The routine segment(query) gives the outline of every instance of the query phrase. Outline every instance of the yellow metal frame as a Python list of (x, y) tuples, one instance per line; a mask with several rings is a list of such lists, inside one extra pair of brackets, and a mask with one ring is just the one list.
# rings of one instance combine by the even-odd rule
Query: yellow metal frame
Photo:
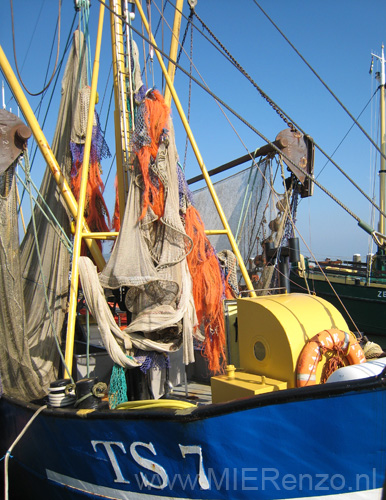
[[(183, 4), (183, 0), (177, 0), (175, 8), (175, 14), (174, 19), (172, 36), (170, 49), (169, 53), (168, 74), (172, 83), (174, 83), (175, 67), (175, 63), (177, 56), (181, 23), (182, 12)], [(171, 104), (172, 95), (168, 86), (166, 86), (164, 96), (165, 102), (169, 108)]]
[[(380, 164), (380, 177), (380, 210), (385, 212), (386, 208), (386, 201), (385, 197), (386, 189), (386, 179), (385, 168), (386, 162), (384, 157), (386, 154), (386, 148), (385, 125), (385, 85), (380, 85), (380, 134), (381, 152), (382, 152)], [(381, 234), (385, 234), (385, 217), (382, 215), (380, 215), (379, 222), (379, 231)], [(384, 47), (382, 44), (382, 58), (384, 53)]]
[(120, 0), (113, 0), (110, 15), (112, 46), (113, 69), (114, 85), (114, 96), (115, 108), (114, 112), (115, 132), (116, 156), (118, 192), (120, 219), (122, 222), (123, 219), (126, 199), (128, 191), (128, 176), (125, 167), (129, 164), (128, 152), (124, 143), (122, 132), (126, 127), (128, 141), (129, 139), (129, 118), (127, 108), (121, 105), (122, 98), (126, 103), (126, 94), (122, 96), (119, 90), (119, 78), (126, 79), (126, 74), (124, 60), (123, 33), (121, 20), (122, 16), (122, 6)]
[(79, 260), (81, 249), (81, 243), (84, 235), (83, 231), (86, 194), (88, 179), (91, 144), (96, 99), (99, 68), (99, 62), (102, 36), (104, 13), (104, 3), (100, 3), (99, 17), (95, 55), (92, 77), (86, 136), (84, 149), (82, 173), (79, 197), (78, 215), (76, 225), (73, 254), (70, 294), (69, 312), (66, 342), (65, 361), (66, 369), (71, 376), (72, 371), (74, 340), (79, 274)]
[(242, 275), (245, 281), (247, 287), (252, 297), (257, 296), (253, 290), (253, 286), (249, 276), (242, 257), (226, 217), (223, 211), (220, 203), (211, 180), (198, 147), (187, 119), (180, 102), (172, 81), (167, 71), (161, 55), (158, 49), (154, 38), (151, 32), (145, 15), (139, 0), (135, 0), (135, 3), (149, 37), (150, 41), (154, 45), (155, 52), (161, 68), (167, 84), (188, 137), (209, 190), (222, 223), (227, 235), (233, 251), (238, 261)]

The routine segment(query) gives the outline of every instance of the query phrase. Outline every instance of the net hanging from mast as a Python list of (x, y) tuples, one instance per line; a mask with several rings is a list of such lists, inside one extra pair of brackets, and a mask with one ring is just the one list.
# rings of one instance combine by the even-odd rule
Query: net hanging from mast
[[(67, 306), (68, 294), (68, 275), (70, 256), (58, 233), (49, 223), (38, 207), (33, 210), (37, 234), (37, 238), (43, 267), (40, 269), (33, 226), (30, 221), (19, 251), (16, 208), (14, 198), (15, 182), (11, 181), (11, 192), (0, 200), (0, 209), (3, 220), (11, 220), (11, 226), (1, 223), (0, 240), (4, 249), (8, 246), (8, 256), (1, 252), (2, 268), (13, 269), (9, 274), (4, 273), (4, 281), (0, 293), (1, 310), (0, 329), (0, 369), (5, 393), (24, 399), (35, 399), (46, 395), (50, 382), (57, 378), (59, 365), (59, 356), (55, 338), (56, 334), (60, 344)], [(62, 96), (52, 146), (52, 150), (67, 180), (69, 179), (72, 161), (69, 147), (73, 117), (79, 96), (79, 89), (87, 84), (84, 62), (86, 53), (82, 34), (75, 30), (72, 46), (62, 81)], [(40, 193), (66, 233), (70, 235), (69, 216), (63, 200), (50, 171), (47, 166), (40, 188)], [(41, 271), (44, 275), (49, 310), (54, 312), (52, 325), (47, 309)]]
[[(98, 115), (95, 110), (92, 132), (89, 169), (86, 193), (86, 200), (84, 217), (91, 232), (95, 232), (99, 231), (104, 232), (108, 232), (110, 228), (110, 219), (108, 210), (103, 196), (104, 186), (101, 176), (101, 159), (111, 157), (110, 151), (102, 133)], [(89, 86), (84, 86), (79, 91), (79, 97), (74, 115), (70, 146), (72, 160), (71, 177), (71, 189), (77, 202), (79, 200), (79, 196), (83, 165), (84, 148), (87, 129), (87, 123), (91, 89)], [(82, 241), (82, 256), (87, 254), (86, 245)], [(101, 251), (102, 247), (101, 241), (97, 239), (97, 243)]]
[[(225, 280), (214, 252), (204, 233), (204, 227), (190, 200), (190, 194), (180, 191), (181, 175), (175, 143), (173, 124), (161, 95), (155, 90), (147, 91), (136, 82), (136, 101), (139, 105), (136, 110), (135, 130), (130, 143), (135, 159), (130, 174), (130, 187), (124, 216), (119, 235), (105, 269), (99, 275), (99, 283), (104, 289), (126, 289), (125, 303), (132, 316), (132, 322), (119, 334), (114, 326), (109, 333), (110, 313), (106, 308), (107, 319), (104, 315), (98, 319), (99, 328), (102, 323), (107, 326), (105, 331), (111, 356), (120, 359), (120, 366), (133, 366), (134, 350), (165, 352), (178, 349), (182, 344), (185, 365), (194, 361), (193, 335), (204, 340), (197, 327), (202, 322), (206, 334), (205, 351), (211, 369), (218, 372), (224, 359), (224, 337), (221, 300), (225, 295)], [(98, 287), (93, 285), (89, 290), (82, 277), (83, 269), (87, 268), (90, 278), (92, 273), (89, 262), (81, 258), (80, 263), (82, 284), (87, 302), (92, 314), (100, 314), (92, 305)], [(184, 209), (180, 211), (180, 202), (182, 198), (186, 201), (182, 204)], [(97, 277), (94, 269), (92, 279)], [(137, 60), (133, 66), (140, 66)]]

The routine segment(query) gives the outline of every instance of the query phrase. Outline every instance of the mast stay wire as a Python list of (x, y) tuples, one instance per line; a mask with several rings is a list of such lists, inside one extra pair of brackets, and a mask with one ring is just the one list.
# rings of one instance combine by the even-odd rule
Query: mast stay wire
[[(379, 162), (377, 152), (372, 149), (370, 151), (369, 165), (370, 163), (370, 175), (369, 182), (370, 180), (371, 193), (374, 200), (376, 199), (376, 190), (377, 170), (377, 166)], [(371, 113), (371, 133), (373, 138), (380, 129), (380, 118), (379, 113), (375, 113), (374, 109), (375, 105), (372, 100)], [(375, 224), (375, 218), (376, 216), (374, 207), (370, 206), (370, 224)], [(368, 246), (368, 252), (369, 254), (373, 253), (373, 239), (369, 237)], [(375, 79), (371, 79), (371, 90), (373, 90), (374, 80)]]
[[(32, 34), (29, 40), (28, 44), (28, 48), (25, 54), (21, 67), (21, 71), (23, 70), (25, 62), (26, 62), (35, 34), (41, 15), (45, 2), (45, 0), (44, 0), (41, 5), (40, 10), (36, 19)], [(11, 96), (7, 102), (5, 107), (8, 107), (12, 100), (15, 100), (14, 96), (11, 93)]]
[[(154, 88), (155, 84), (154, 73), (154, 48), (152, 44), (150, 44), (149, 47), (150, 67), (150, 71), (152, 75), (152, 87)], [(148, 22), (150, 31), (152, 31), (152, 27), (151, 8), (151, 0), (146, 0), (147, 10)]]
[[(52, 41), (49, 57), (48, 61), (43, 85), (46, 85), (46, 83), (48, 79), (49, 72), (49, 68), (51, 61), (54, 48), (55, 38), (56, 34), (56, 30), (55, 32)], [(37, 106), (34, 111), (34, 114), (39, 118), (42, 105), (44, 97), (46, 93), (46, 91), (44, 91), (41, 95), (41, 97)], [(56, 24), (56, 28), (57, 30), (57, 26)]]
[[(306, 132), (293, 120), (273, 101), (268, 96), (254, 81), (244, 69), (233, 57), (225, 47), (221, 43), (195, 12), (197, 19), (201, 22), (203, 26), (211, 35), (226, 53), (227, 57), (234, 65), (250, 82), (257, 89), (260, 94), (271, 106), (291, 129), (295, 128), (300, 131), (303, 135), (307, 136)], [(349, 175), (334, 161), (332, 160), (332, 156), (328, 155), (313, 139), (312, 141), (315, 146), (341, 173), (368, 201), (370, 203), (383, 215), (383, 213), (377, 205)], [(369, 138), (371, 142), (375, 147), (379, 153), (383, 156), (382, 152), (373, 140)], [(361, 128), (357, 121), (349, 114), (357, 125)], [(365, 131), (366, 136), (368, 137)], [(315, 178), (313, 178), (314, 182)]]
[[(45, 118), (46, 120), (48, 110), (52, 100), (55, 88), (56, 88), (58, 77), (66, 54), (70, 46), (70, 38), (72, 34), (72, 29), (74, 25), (76, 15), (75, 13), (72, 23), (66, 43), (64, 51), (61, 59), (58, 64), (58, 68), (56, 73), (56, 77), (47, 109), (46, 111)], [(35, 109), (34, 114), (38, 113), (37, 117), (39, 116), (42, 103), (46, 95), (46, 92), (44, 92)], [(15, 100), (13, 94), (7, 103), (7, 106), (13, 99)], [(44, 121), (42, 127), (43, 129), (45, 121)]]
[[(45, 113), (45, 116), (42, 128), (44, 127), (45, 120), (49, 111), (50, 106), (52, 99), (56, 86), (60, 72), (65, 56), (68, 51), (70, 47), (70, 39), (72, 32), (72, 28), (74, 24), (76, 15), (74, 19), (71, 27), (69, 33), (61, 59), (57, 67), (56, 77), (53, 88), (51, 92), (51, 97)], [(39, 119), (42, 108), (43, 101), (47, 93), (48, 89), (42, 93), (39, 102), (34, 110), (34, 113), (38, 120)], [(48, 65), (45, 76), (44, 85), (47, 80), (48, 76)], [(54, 39), (51, 48), (50, 57), (49, 61), (51, 59), (53, 47)], [(32, 169), (33, 163), (34, 155), (31, 162), (31, 171)], [(35, 148), (35, 155), (36, 153), (37, 145)]]
[[(331, 155), (332, 158), (334, 155), (347, 137), (355, 125), (355, 123), (352, 123), (352, 124), (348, 130), (334, 150)], [(380, 88), (379, 86), (374, 92), (373, 94), (364, 107), (357, 117), (356, 120), (358, 120), (367, 108), (368, 106), (372, 101)], [(323, 167), (321, 169), (316, 177), (317, 178), (319, 177), (329, 162), (329, 160), (327, 160)]]
[[(180, 45), (180, 49), (176, 61), (178, 64), (182, 53), (188, 31), (190, 26), (190, 49), (189, 62), (190, 74), (192, 74), (193, 64), (193, 28), (192, 24), (193, 14), (193, 8), (191, 10), (182, 40)], [(190, 123), (191, 105), (191, 99), (192, 81), (189, 77), (189, 83), (188, 106), (188, 112), (187, 117), (188, 123)], [(184, 156), (183, 167), (182, 166), (183, 172), (185, 172), (187, 160), (187, 155), (189, 143), (189, 139), (187, 135), (186, 136)]]
[[(65, 46), (65, 48), (61, 59), (58, 65), (58, 69), (56, 73), (56, 77), (55, 80), (48, 103), (44, 118), (41, 127), (43, 131), (48, 115), (48, 114), (53, 98), (58, 81), (62, 65), (63, 65), (65, 57), (71, 45), (71, 41), (72, 31), (76, 17), (75, 13), (72, 23)], [(31, 173), (33, 168), (35, 158), (37, 153), (38, 147), (36, 144), (32, 156), (30, 169)], [(23, 200), (24, 195), (25, 191), (24, 187), (21, 196), (20, 205)], [(46, 94), (41, 96), (41, 101), (42, 101)], [(40, 101), (39, 103), (36, 109), (40, 106)], [(32, 145), (31, 148), (32, 151)]]
[(296, 53), (303, 61), (327, 90), (338, 103), (342, 108), (354, 122), (366, 137), (385, 159), (386, 161), (386, 157), (379, 148), (378, 146), (369, 135), (357, 121), (347, 108), (344, 105), (335, 94), (318, 74), (308, 62), (301, 54), (285, 35), (258, 3), (257, 0), (252, 0), (255, 4), (267, 18), (293, 49)]
[[(38, 121), (40, 117), (40, 113), (42, 112), (42, 107), (44, 99), (48, 90), (48, 89), (43, 92), (39, 95), (41, 96), (38, 103), (34, 109), (34, 113)], [(50, 64), (53, 50), (55, 38), (55, 34), (52, 42), (51, 49), (47, 66), (43, 85), (47, 85), (46, 84), (48, 77), (49, 66)], [(31, 146), (31, 152), (35, 142), (35, 138), (33, 136), (33, 140)], [(31, 170), (33, 165), (33, 160), (35, 156), (34, 154), (31, 163)], [(35, 145), (35, 154), (38, 147), (39, 146)], [(60, 63), (58, 67), (58, 73), (60, 70)], [(55, 90), (56, 86), (54, 84), (53, 90)], [(47, 113), (49, 108), (47, 107), (46, 113)]]
[[(236, 135), (247, 153), (249, 153), (249, 150), (245, 144), (232, 123), (229, 118), (221, 107), (219, 103), (215, 98), (216, 103)], [(189, 56), (184, 47), (182, 43), (180, 43), (181, 48), (184, 53), (189, 60), (190, 63), (197, 73), (201, 79), (207, 90), (209, 91), (209, 88), (206, 83), (203, 77), (200, 73), (197, 67), (193, 64), (192, 54)], [(206, 38), (209, 43), (213, 45), (215, 49), (219, 51), (219, 49), (211, 40), (207, 38), (205, 34), (202, 32), (191, 22), (191, 26), (194, 26), (199, 33), (205, 38)], [(192, 75), (191, 69), (188, 74), (187, 71), (183, 70), (184, 74), (189, 77), (190, 84), (192, 80), (196, 82)], [(176, 66), (176, 71), (183, 68), (178, 64), (178, 58), (177, 61), (172, 63)], [(168, 27), (170, 31), (173, 31), (171, 27), (165, 19), (165, 22)], [(182, 14), (185, 18), (189, 23), (189, 18), (188, 18)], [(255, 160), (254, 159), (253, 155), (250, 155), (251, 160)], [(155, 7), (159, 10), (155, 2)], [(227, 58), (230, 63), (233, 62)], [(193, 36), (192, 32), (190, 36)], [(219, 52), (224, 55), (221, 51)], [(173, 7), (175, 5), (171, 4)], [(168, 1), (170, 4), (169, 0), (165, 0)], [(178, 10), (177, 8), (174, 9)]]
[[(311, 249), (311, 246), (307, 244), (301, 233), (297, 227), (292, 215), (291, 210), (288, 211), (288, 217), (292, 226), (295, 235), (297, 233), (310, 254), (312, 258), (316, 263), (326, 282), (329, 286), (334, 294), (336, 298), (347, 315), (359, 336), (359, 338), (362, 338), (362, 335), (357, 326), (354, 320), (339, 296), (330, 280)], [(309, 294), (310, 294), (310, 291), (307, 279), (305, 279), (306, 286)], [(277, 265), (276, 270), (281, 274), (279, 267)], [(282, 170), (282, 176), (285, 183), (284, 176), (284, 170)], [(294, 283), (291, 279), (290, 282)]]
[[(193, 64), (193, 27), (190, 22), (190, 31), (191, 29), (190, 38), (190, 58), (189, 56), (190, 64), (190, 74), (192, 74)], [(192, 85), (192, 81), (193, 80), (189, 79), (189, 84), (188, 107), (188, 113), (187, 117), (188, 123), (190, 123), (191, 109), (191, 103)], [(187, 162), (187, 158), (189, 143), (189, 139), (187, 135), (186, 136), (184, 156), (183, 171), (185, 172)]]
[[(23, 70), (25, 62), (26, 62), (35, 34), (41, 15), (46, 0), (44, 0), (42, 3), (34, 26), (33, 31), (28, 43), (28, 48), (25, 54), (21, 67), (21, 71)], [(7, 104), (7, 108), (13, 98), (12, 94), (11, 97), (8, 101)]]
[[(206, 87), (194, 77), (187, 72), (184, 68), (173, 61), (173, 62), (184, 74), (190, 78), (201, 88), (229, 111), (264, 141), (271, 146), (288, 161), (298, 169), (299, 167), (292, 161), (278, 148), (267, 138), (238, 113), (213, 92)], [(350, 209), (318, 181), (313, 176), (302, 170), (302, 173), (316, 185), (359, 223), (362, 220)], [(147, 38), (141, 32), (132, 26), (131, 29), (148, 43), (153, 43)], [(378, 211), (382, 215), (386, 218), (386, 214), (364, 193), (364, 194)], [(152, 44), (155, 49), (164, 57), (168, 60), (172, 59), (158, 47)], [(335, 165), (340, 169), (340, 167), (315, 143), (313, 144)], [(107, 4), (102, 0), (97, 0), (101, 3), (109, 10), (111, 10)], [(304, 133), (299, 127), (298, 130)], [(374, 234), (374, 230), (371, 234)]]
[[(99, 113), (101, 116), (103, 108), (107, 90), (109, 86), (110, 76), (111, 78), (112, 72), (112, 65), (111, 63), (109, 73), (107, 78), (105, 86)], [(110, 106), (111, 99), (111, 95), (110, 93), (109, 104)], [(113, 85), (111, 85), (112, 92), (113, 92)], [(109, 111), (109, 107), (108, 105), (108, 109)], [(105, 127), (104, 132), (106, 129)]]
[(48, 89), (55, 75), (59, 58), (60, 46), (60, 39), (61, 17), (61, 0), (59, 0), (58, 16), (57, 29), (58, 34), (57, 35), (57, 49), (55, 65), (52, 74), (48, 83), (42, 90), (36, 93), (33, 93), (28, 90), (23, 81), (20, 74), (17, 61), (16, 49), (15, 36), (14, 15), (13, 8), (13, 0), (10, 0), (11, 16), (12, 30), (13, 52), (14, 50), (15, 65), (19, 79), (26, 92), (31, 96), (38, 96)]

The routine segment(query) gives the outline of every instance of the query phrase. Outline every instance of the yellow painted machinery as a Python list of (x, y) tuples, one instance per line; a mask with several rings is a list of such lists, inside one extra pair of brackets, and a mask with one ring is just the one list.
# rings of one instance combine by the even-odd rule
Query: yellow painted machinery
[[(218, 376), (211, 379), (213, 401), (217, 402), (244, 397), (280, 389), (296, 387), (296, 369), (299, 356), (305, 344), (314, 336), (325, 329), (337, 328), (349, 332), (348, 327), (342, 316), (336, 308), (323, 299), (312, 295), (298, 294), (283, 294), (241, 299), (237, 299), (237, 313), (238, 333), (237, 338), (239, 361), (238, 370), (234, 373), (230, 369), (230, 374)], [(324, 359), (319, 364), (316, 374), (316, 383), (320, 382)], [(234, 344), (227, 352), (235, 352)]]

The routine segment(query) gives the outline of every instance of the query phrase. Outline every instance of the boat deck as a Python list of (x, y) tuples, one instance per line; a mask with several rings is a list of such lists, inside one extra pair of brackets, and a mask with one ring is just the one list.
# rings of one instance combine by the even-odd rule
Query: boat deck
[[(211, 388), (208, 377), (208, 383), (202, 383), (194, 380), (195, 376), (192, 374), (187, 374), (182, 364), (182, 356), (181, 359), (172, 361), (180, 364), (180, 375), (170, 381), (174, 384), (177, 382), (173, 387), (170, 397), (187, 401), (200, 405), (211, 404), (212, 402)], [(103, 344), (98, 327), (91, 318), (89, 326), (89, 342), (91, 350), (89, 360), (91, 372), (89, 376), (96, 376), (101, 381), (109, 382), (112, 365), (112, 362)], [(82, 317), (79, 325), (83, 336), (82, 341), (75, 341), (76, 349), (75, 362), (76, 380), (86, 377), (86, 343), (87, 335), (86, 326)], [(188, 379), (187, 383), (183, 382), (186, 375)], [(205, 374), (207, 370), (205, 366)]]
[(192, 381), (189, 381), (187, 385), (183, 384), (177, 386), (173, 388), (172, 397), (185, 400), (200, 405), (211, 404), (212, 402), (211, 389), (210, 385), (200, 383)]

